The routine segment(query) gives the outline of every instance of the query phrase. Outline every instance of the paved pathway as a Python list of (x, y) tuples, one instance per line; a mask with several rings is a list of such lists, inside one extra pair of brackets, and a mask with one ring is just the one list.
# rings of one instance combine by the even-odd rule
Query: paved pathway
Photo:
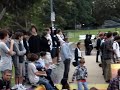
[[(102, 73), (102, 68), (98, 66), (98, 62), (97, 64), (95, 60), (96, 59), (95, 52), (97, 51), (93, 50), (92, 53), (92, 54), (93, 55), (89, 56), (84, 55), (84, 50), (82, 53), (85, 58), (86, 63), (85, 64), (86, 68), (87, 66), (88, 72), (88, 80), (87, 78), (88, 83), (93, 84), (105, 84), (105, 83)], [(62, 61), (59, 66), (55, 69), (53, 70), (52, 77), (55, 83), (60, 83), (61, 78), (62, 80), (63, 71), (64, 67)], [(71, 63), (69, 75), (69, 82), (71, 82), (71, 80), (73, 73), (75, 69), (75, 67), (71, 64), (73, 63)], [(73, 52), (74, 48), (75, 48), (75, 44), (74, 43), (72, 44), (71, 42), (71, 49), (72, 47), (71, 51)], [(74, 61), (73, 59), (72, 62)], [(74, 56), (74, 53), (73, 54)], [(74, 57), (73, 58), (74, 60)]]
[[(93, 50), (92, 53), (92, 54), (93, 55), (89, 56), (84, 55), (84, 50), (83, 52), (84, 58), (85, 56), (85, 62), (86, 60), (85, 66), (87, 67), (88, 71), (88, 75), (87, 82), (89, 83), (89, 87), (93, 87), (94, 86), (98, 88), (100, 90), (105, 90), (107, 87), (107, 85), (104, 80), (102, 73), (102, 69), (103, 68), (99, 67), (99, 63), (96, 63), (96, 62), (95, 58), (96, 60), (95, 52), (97, 51)], [(62, 61), (59, 66), (55, 69), (53, 70), (52, 77), (54, 82), (58, 84), (60, 83), (60, 81), (62, 78), (64, 67)], [(75, 68), (72, 64), (72, 62), (75, 60), (72, 60), (71, 63), (69, 75), (69, 82), (71, 82), (72, 76), (74, 72)], [(77, 87), (74, 83), (72, 86), (73, 88), (77, 88)], [(71, 50), (73, 51), (75, 46), (73, 45), (71, 45), (72, 49)], [(61, 89), (61, 86), (60, 87)]]
[[(85, 56), (85, 60), (86, 62), (85, 66), (87, 67), (88, 71), (88, 76), (87, 80), (89, 87), (89, 88), (94, 86), (95, 87), (99, 89), (100, 90), (106, 90), (107, 86), (109, 86), (105, 83), (102, 73), (102, 68), (99, 67), (98, 63), (95, 62), (95, 55), (91, 55), (93, 56)], [(60, 83), (61, 78), (62, 79), (63, 72), (64, 66), (63, 68), (63, 64), (61, 61), (60, 66), (57, 67), (53, 72), (52, 76), (55, 83), (59, 84), (58, 86), (60, 89), (61, 87), (59, 83)], [(75, 67), (73, 67), (72, 63), (70, 67), (69, 78), (69, 82), (71, 82), (71, 80), (73, 73), (75, 69)], [(77, 84), (71, 84), (71, 88), (75, 89), (76, 87), (77, 89)]]
[[(95, 56), (85, 56), (85, 62), (86, 60), (85, 66), (87, 67), (88, 71), (88, 78), (87, 79), (88, 83), (93, 84), (105, 84), (105, 83), (102, 73), (102, 68), (101, 68), (97, 65), (99, 64), (95, 62)], [(52, 77), (55, 83), (59, 83), (62, 77), (63, 73), (63, 71), (64, 67), (62, 61), (59, 66), (57, 68), (53, 70)], [(70, 68), (69, 77), (69, 82), (71, 82), (71, 79), (75, 69), (75, 67), (71, 64)]]

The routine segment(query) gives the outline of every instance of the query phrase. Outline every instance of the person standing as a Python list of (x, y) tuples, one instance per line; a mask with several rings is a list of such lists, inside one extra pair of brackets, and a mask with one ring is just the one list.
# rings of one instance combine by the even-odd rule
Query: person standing
[(37, 29), (33, 24), (30, 29), (32, 35), (30, 36), (29, 41), (28, 39), (30, 53), (35, 53), (39, 55), (41, 47), (40, 49), (40, 37), (37, 32)]
[(105, 66), (104, 69), (105, 69), (104, 72), (105, 76), (104, 74), (105, 78), (105, 81), (108, 82), (110, 81), (111, 76), (109, 75), (111, 75), (110, 71), (111, 73), (110, 66), (111, 68), (111, 64), (113, 61), (113, 52), (115, 54), (113, 49), (113, 45), (112, 34), (111, 32), (108, 32), (106, 36), (107, 36), (107, 38), (104, 43), (103, 50), (103, 58)]
[(119, 61), (120, 55), (120, 48), (118, 43), (120, 40), (120, 36), (115, 36), (114, 39), (113, 45), (113, 49), (115, 53), (113, 59), (115, 64), (116, 63)]
[(46, 53), (46, 60), (49, 65), (52, 65), (53, 64), (51, 55), (50, 50), (50, 40), (47, 39), (47, 35), (48, 35), (46, 31), (44, 32), (43, 33), (41, 39), (41, 51), (47, 52)]
[(100, 50), (101, 42), (104, 36), (104, 34), (102, 33), (100, 33), (96, 43), (96, 51), (97, 49), (96, 57), (96, 62), (100, 62), (98, 61), (98, 57), (100, 54)]
[(84, 40), (85, 46), (85, 54), (87, 55), (91, 55), (91, 52), (93, 48), (91, 38), (92, 35), (90, 34), (86, 34), (86, 39)]
[(46, 37), (49, 42), (50, 51), (52, 51), (53, 42), (52, 44), (53, 41), (52, 40), (51, 32), (50, 28), (46, 28), (45, 30), (47, 33), (47, 37)]
[(78, 66), (80, 60), (82, 57), (82, 53), (80, 49), (81, 45), (80, 47), (81, 42), (79, 42), (78, 41), (77, 46), (75, 49), (74, 54), (75, 60)]
[(15, 43), (14, 46), (14, 50), (16, 53), (17, 54), (13, 56), (13, 62), (15, 69), (15, 85), (11, 88), (14, 89), (19, 89), (19, 88), (24, 90), (27, 89), (23, 86), (22, 82), (23, 84), (23, 76), (24, 64), (23, 63), (25, 59), (24, 60), (24, 56), (26, 52), (26, 50), (24, 46), (22, 40), (23, 42), (23, 33), (21, 32), (15, 32), (15, 41), (14, 39)]
[(28, 41), (30, 36), (30, 32), (26, 31), (24, 31), (23, 34), (24, 34), (23, 37), (23, 44), (26, 50), (26, 55), (30, 52), (29, 48), (29, 44)]
[(10, 47), (9, 49), (7, 45), (6, 44), (6, 43), (8, 40), (9, 35), (8, 37), (8, 31), (6, 30), (1, 30), (0, 33), (0, 41), (1, 39), (0, 44), (0, 49), (1, 55), (0, 68), (1, 73), (2, 72), (7, 69), (12, 70), (12, 57), (11, 57), (15, 52), (14, 53), (13, 48), (14, 40), (10, 39), (9, 41), (10, 43)]
[(62, 78), (61, 83), (63, 81), (67, 81), (68, 80), (68, 76), (70, 67), (70, 63), (72, 58), (72, 56), (69, 45), (68, 40), (68, 38), (66, 36), (64, 40), (65, 42), (62, 44), (60, 54), (61, 54), (61, 58), (63, 61), (64, 65), (64, 69), (63, 80)]
[(56, 36), (57, 36), (60, 42), (60, 46), (61, 45), (65, 42), (64, 40), (64, 36), (61, 30), (62, 29), (58, 29), (56, 32)]

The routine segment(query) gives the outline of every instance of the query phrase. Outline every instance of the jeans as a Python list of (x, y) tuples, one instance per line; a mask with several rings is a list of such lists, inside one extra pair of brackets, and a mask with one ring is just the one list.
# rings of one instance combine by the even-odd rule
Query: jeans
[(64, 73), (63, 78), (68, 79), (68, 77), (70, 66), (70, 62), (71, 60), (70, 59), (66, 59), (64, 62)]
[(98, 59), (100, 52), (101, 51), (97, 50), (96, 58), (96, 62), (98, 62)]
[(88, 90), (88, 87), (87, 82), (80, 82), (79, 80), (78, 85), (78, 90), (83, 90), (82, 87), (83, 84), (84, 90)]
[(106, 82), (107, 81), (111, 79), (111, 59), (103, 61), (105, 62), (105, 68), (104, 66), (105, 72), (104, 70), (105, 78)]
[(43, 78), (40, 77), (38, 84), (41, 84), (45, 86), (46, 90), (54, 90), (54, 88), (52, 87), (47, 79)]

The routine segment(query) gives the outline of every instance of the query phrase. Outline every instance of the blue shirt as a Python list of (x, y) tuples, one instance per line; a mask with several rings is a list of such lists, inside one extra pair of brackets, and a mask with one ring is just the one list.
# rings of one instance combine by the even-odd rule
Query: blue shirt
[(61, 47), (61, 58), (63, 61), (67, 59), (71, 59), (72, 57), (72, 56), (69, 45), (67, 42), (64, 42)]

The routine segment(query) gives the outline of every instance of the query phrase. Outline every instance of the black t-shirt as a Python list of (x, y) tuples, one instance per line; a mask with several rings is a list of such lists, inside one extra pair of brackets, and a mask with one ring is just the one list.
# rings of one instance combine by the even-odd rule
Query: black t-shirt
[(0, 79), (0, 90), (5, 89), (3, 90), (10, 89), (10, 81), (5, 81), (2, 79)]
[(38, 35), (36, 36), (32, 35), (29, 39), (28, 41), (29, 45), (29, 49), (31, 53), (39, 53), (41, 48), (39, 47), (41, 47), (40, 44), (41, 46), (40, 41), (40, 36)]

